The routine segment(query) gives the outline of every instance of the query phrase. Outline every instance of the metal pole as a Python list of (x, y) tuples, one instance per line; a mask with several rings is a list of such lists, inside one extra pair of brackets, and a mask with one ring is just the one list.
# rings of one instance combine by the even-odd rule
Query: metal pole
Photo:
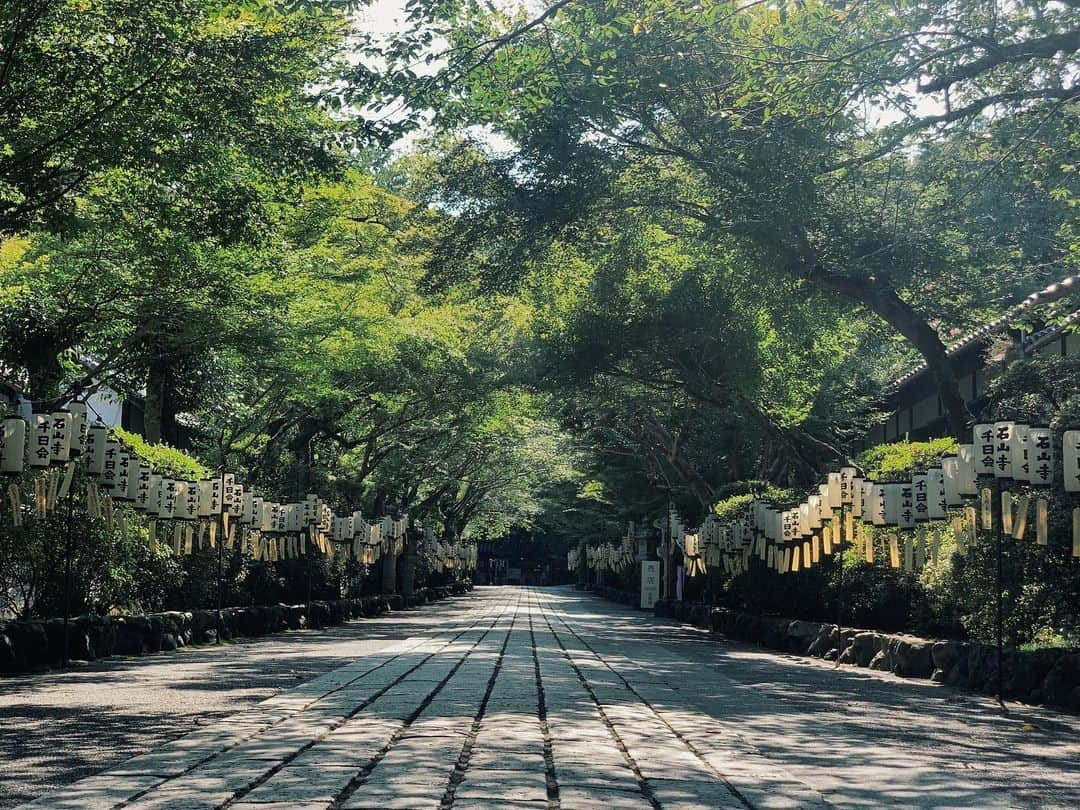
[(845, 526), (844, 521), (844, 507), (841, 503), (836, 535), (838, 554), (837, 619), (837, 653), (834, 668), (839, 668), (842, 642), (843, 592), (843, 535)]
[(1003, 693), (1003, 675), (1002, 671), (1003, 663), (1003, 511), (1001, 479), (995, 477), (996, 487), (995, 505), (992, 509), (992, 514), (996, 511), (996, 646), (996, 688), (998, 705), (1004, 710)]
[(223, 630), (222, 600), (223, 578), (223, 547), (226, 540), (225, 512), (226, 508), (224, 498), (225, 476), (225, 467), (223, 462), (220, 472), (220, 486), (221, 484), (219, 522), (221, 530), (217, 545), (217, 591), (216, 596), (217, 608), (216, 612), (217, 632), (216, 644), (220, 644), (222, 640)]
[(62, 668), (68, 668), (70, 648), (69, 634), (69, 624), (71, 593), (71, 577), (72, 551), (74, 524), (73, 518), (74, 506), (74, 487), (68, 490), (67, 501), (67, 518), (65, 548), (65, 577), (64, 600), (63, 635), (63, 651)]

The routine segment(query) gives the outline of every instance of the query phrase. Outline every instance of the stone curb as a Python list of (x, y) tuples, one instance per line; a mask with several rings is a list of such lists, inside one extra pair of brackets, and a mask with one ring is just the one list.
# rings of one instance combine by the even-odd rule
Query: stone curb
[[(661, 600), (655, 604), (654, 615), (690, 623), (730, 637), (792, 654), (835, 660), (839, 656), (840, 663), (889, 672), (906, 678), (920, 678), (990, 694), (996, 693), (997, 661), (996, 647), (975, 642), (924, 639), (916, 636), (844, 627), (838, 642), (837, 625), (756, 614), (706, 605)], [(1048, 705), (1080, 715), (1080, 649), (1005, 650), (1002, 659), (1002, 689), (1004, 698), (1034, 705)], [(593, 591), (606, 598), (633, 605), (635, 594), (611, 587), (596, 587)]]
[[(223, 608), (219, 625), (216, 610), (173, 611), (135, 616), (78, 616), (68, 622), (69, 658), (76, 661), (92, 661), (115, 655), (139, 656), (194, 645), (216, 643), (219, 629), (223, 639), (261, 636), (288, 630), (309, 629), (338, 625), (353, 619), (376, 616), (437, 601), (473, 589), (468, 580), (451, 585), (417, 590), (407, 598), (398, 594), (371, 596), (353, 599), (319, 600), (306, 605), (269, 605)], [(64, 627), (62, 619), (0, 621), (0, 675), (45, 671), (60, 666), (63, 657)]]

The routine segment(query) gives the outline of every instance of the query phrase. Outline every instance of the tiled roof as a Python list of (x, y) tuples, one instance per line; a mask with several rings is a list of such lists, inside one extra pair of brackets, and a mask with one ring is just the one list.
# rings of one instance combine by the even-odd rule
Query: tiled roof
[[(1080, 276), (1069, 276), (1029, 296), (998, 318), (982, 327), (967, 334), (951, 345), (947, 347), (947, 356), (952, 357), (1006, 328), (1008, 324), (1036, 305), (1043, 305), (1070, 295), (1080, 289)], [(1080, 322), (1080, 311), (1073, 313), (1065, 319), (1065, 323), (1050, 327), (1032, 335), (1025, 339), (1025, 346), (1031, 344), (1038, 334), (1040, 340), (1061, 330), (1064, 325)], [(924, 372), (928, 366), (923, 362), (894, 381), (887, 391), (888, 394), (894, 393), (905, 384)]]

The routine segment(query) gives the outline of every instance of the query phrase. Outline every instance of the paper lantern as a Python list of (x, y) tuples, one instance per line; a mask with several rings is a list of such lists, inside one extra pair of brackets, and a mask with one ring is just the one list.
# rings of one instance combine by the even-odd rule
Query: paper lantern
[(26, 455), (26, 423), (20, 417), (6, 417), (0, 427), (0, 472), (7, 474), (18, 474), (23, 471)]
[(119, 458), (121, 451), (121, 446), (118, 441), (107, 440), (105, 444), (103, 469), (101, 474), (100, 485), (111, 492), (117, 489), (119, 473)]
[(995, 475), (995, 465), (996, 443), (994, 425), (987, 423), (975, 425), (973, 434), (974, 438), (974, 468), (976, 475)]
[(50, 458), (51, 424), (51, 414), (36, 413), (32, 415), (29, 460), (30, 467), (48, 467)]
[(1017, 424), (1013, 427), (1011, 447), (1011, 461), (1012, 477), (1019, 481), (1030, 481), (1030, 454), (1029, 439), (1030, 429), (1028, 425)]
[(187, 520), (197, 520), (199, 516), (200, 486), (198, 481), (184, 481), (183, 518)]
[(209, 479), (205, 478), (198, 481), (198, 517), (204, 518), (213, 516), (217, 513), (214, 507), (214, 479)]
[(944, 488), (944, 474), (942, 468), (933, 468), (928, 470), (926, 475), (928, 488), (927, 496), (928, 516), (930, 520), (943, 520), (947, 515), (947, 505)]
[(267, 532), (272, 531), (274, 520), (274, 511), (276, 505), (272, 502), (268, 502), (264, 501), (262, 505), (262, 510), (259, 525), (259, 530)]
[(144, 512), (146, 511), (150, 493), (150, 479), (152, 471), (149, 465), (140, 463), (135, 473), (136, 479), (136, 491), (134, 501), (134, 508), (139, 511)]
[(134, 476), (135, 469), (135, 465), (129, 453), (122, 449), (118, 453), (116, 459), (116, 471), (115, 486), (113, 492), (113, 497), (123, 500), (129, 500), (128, 492), (132, 491), (132, 480)]
[(915, 475), (912, 479), (912, 490), (914, 498), (914, 520), (917, 522), (924, 522), (929, 520), (929, 483), (927, 475)]
[(263, 511), (264, 499), (258, 496), (252, 495), (251, 513), (252, 511), (250, 525), (257, 529), (261, 526)]
[(227, 502), (226, 507), (230, 517), (238, 520), (242, 515), (244, 491), (243, 485), (233, 481), (231, 488), (230, 500)]
[(807, 501), (809, 509), (808, 517), (811, 531), (816, 530), (821, 528), (822, 522), (822, 499), (820, 495), (810, 495)]
[(81, 402), (72, 402), (67, 405), (65, 409), (72, 414), (72, 424), (70, 436), (70, 447), (72, 457), (78, 456), (85, 452), (86, 437), (88, 425), (86, 404)]
[(830, 509), (838, 509), (848, 502), (845, 498), (846, 485), (842, 472), (828, 473), (828, 482), (827, 486), (828, 500), (828, 505)]
[(238, 516), (239, 521), (243, 526), (251, 525), (253, 521), (254, 509), (254, 497), (252, 492), (243, 492), (240, 501), (240, 512)]
[(899, 493), (899, 506), (894, 524), (901, 528), (912, 528), (915, 524), (915, 512), (914, 485), (910, 482), (906, 482), (899, 484), (890, 486), (897, 486)]
[(72, 414), (68, 411), (57, 411), (50, 414), (50, 420), (49, 463), (56, 464), (63, 464), (70, 460), (71, 454), (71, 437), (73, 422)]
[(894, 484), (890, 483), (881, 485), (881, 489), (882, 495), (884, 524), (893, 526), (897, 525), (899, 521), (900, 505), (900, 484)]
[(93, 476), (100, 476), (104, 470), (105, 446), (108, 439), (108, 430), (104, 424), (96, 423), (88, 427), (87, 431), (85, 460), (87, 473)]
[(1052, 484), (1054, 477), (1053, 433), (1050, 429), (1033, 427), (1028, 430), (1029, 482), (1036, 486), (1048, 486)]
[(309, 523), (305, 523), (304, 520), (308, 513), (306, 502), (302, 504), (298, 503), (288, 504), (285, 513), (285, 520), (284, 531), (291, 532), (300, 532), (304, 525), (312, 525)]
[(1073, 430), (1064, 432), (1063, 439), (1062, 463), (1063, 469), (1064, 487), (1067, 492), (1080, 492), (1080, 430)]
[(963, 499), (960, 489), (960, 460), (956, 458), (943, 458), (942, 463), (943, 487), (946, 506), (963, 506)]
[(1012, 421), (994, 422), (994, 439), (995, 443), (994, 462), (994, 475), (998, 478), (1013, 478), (1013, 447), (1015, 431), (1015, 425)]
[[(189, 515), (189, 501), (188, 497), (189, 487), (189, 482), (181, 480), (173, 481), (172, 505), (173, 505), (171, 516), (176, 519), (188, 519)], [(197, 500), (195, 504), (197, 510)]]
[(967, 496), (974, 496), (978, 494), (977, 476), (978, 472), (978, 457), (976, 445), (963, 444), (958, 446), (958, 490), (960, 495)]
[(854, 467), (843, 467), (840, 471), (839, 476), (840, 480), (841, 502), (846, 505), (853, 503), (854, 496), (856, 485), (858, 478), (858, 470)]
[(799, 515), (798, 522), (798, 534), (801, 536), (809, 536), (812, 532), (809, 517), (810, 508), (808, 503), (801, 503), (798, 508)]
[(162, 510), (162, 476), (151, 473), (149, 480), (145, 505), (145, 510), (148, 516), (160, 517)]

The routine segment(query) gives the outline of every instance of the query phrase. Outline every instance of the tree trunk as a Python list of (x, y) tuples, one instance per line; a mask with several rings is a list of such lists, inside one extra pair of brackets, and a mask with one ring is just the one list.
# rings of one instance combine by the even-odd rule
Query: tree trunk
[(827, 272), (816, 263), (810, 273), (809, 279), (824, 289), (839, 293), (860, 303), (877, 315), (906, 339), (922, 356), (935, 383), (952, 435), (961, 442), (965, 439), (972, 417), (959, 387), (959, 383), (944, 345), (935, 329), (890, 286), (882, 286), (865, 279), (848, 277)]
[(161, 357), (154, 357), (149, 366), (144, 403), (143, 435), (147, 442), (154, 444), (160, 443), (162, 439), (165, 405), (167, 395), (168, 375), (166, 366)]

